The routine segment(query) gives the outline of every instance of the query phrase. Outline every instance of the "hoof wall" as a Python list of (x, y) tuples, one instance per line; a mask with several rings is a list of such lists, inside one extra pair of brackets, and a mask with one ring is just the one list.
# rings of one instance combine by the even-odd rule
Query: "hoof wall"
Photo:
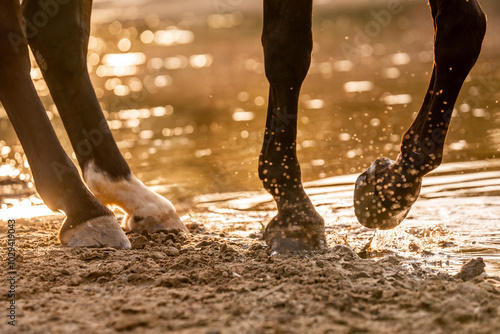
[(323, 218), (312, 208), (308, 208), (305, 210), (295, 210), (285, 213), (279, 212), (277, 216), (273, 218), (264, 231), (264, 238), (267, 244), (275, 251), (281, 252), (284, 251), (311, 251), (325, 249), (326, 245), (325, 231)]
[(63, 245), (71, 247), (83, 247), (102, 248), (109, 247), (117, 249), (127, 249), (131, 248), (130, 242), (116, 220), (113, 216), (104, 216), (95, 218), (75, 226), (71, 226), (69, 221), (65, 221), (62, 229), (59, 234), (59, 240)]

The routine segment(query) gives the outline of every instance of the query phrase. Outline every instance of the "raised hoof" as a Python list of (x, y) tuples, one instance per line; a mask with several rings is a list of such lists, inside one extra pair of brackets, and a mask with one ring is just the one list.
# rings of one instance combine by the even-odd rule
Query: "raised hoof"
[(357, 178), (355, 186), (354, 197), (354, 206), (356, 217), (361, 224), (369, 228), (377, 228), (383, 230), (391, 229), (396, 227), (405, 219), (418, 196), (420, 192), (421, 184), (421, 178), (406, 172), (400, 167), (395, 167), (395, 162), (385, 157), (380, 157), (370, 167)]
[(71, 247), (85, 247), (100, 248), (109, 247), (117, 249), (127, 249), (131, 248), (130, 242), (118, 223), (114, 216), (102, 216), (90, 220), (75, 226), (71, 226), (68, 220), (65, 221), (59, 233), (59, 240), (63, 245)]
[(173, 210), (158, 210), (157, 206), (152, 205), (135, 211), (130, 215), (126, 215), (123, 220), (122, 226), (125, 231), (135, 233), (139, 233), (146, 229), (150, 232), (161, 230), (171, 230), (182, 231), (189, 234), (188, 230), (184, 224)]
[(272, 250), (280, 252), (287, 251), (311, 251), (325, 249), (326, 245), (324, 222), (317, 212), (315, 211), (309, 215), (304, 212), (296, 213), (292, 215), (288, 215), (279, 214), (271, 220), (264, 232), (264, 238), (266, 242)]

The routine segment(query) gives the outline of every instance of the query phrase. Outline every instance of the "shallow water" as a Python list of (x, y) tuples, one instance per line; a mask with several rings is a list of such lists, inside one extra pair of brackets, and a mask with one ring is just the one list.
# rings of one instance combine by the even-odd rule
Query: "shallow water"
[[(500, 160), (491, 160), (486, 162), (449, 163), (443, 165), (424, 179), (420, 197), (403, 223), (396, 230), (384, 231), (376, 231), (360, 226), (354, 215), (352, 199), (356, 174), (328, 178), (307, 183), (306, 189), (318, 211), (325, 219), (327, 230), (327, 238), (331, 244), (339, 242), (348, 244), (366, 257), (380, 258), (391, 253), (409, 259), (408, 264), (419, 262), (454, 273), (458, 271), (464, 262), (479, 256), (483, 257), (487, 265), (487, 273), (500, 274), (499, 220), (500, 192)], [(232, 233), (238, 232), (245, 237), (259, 232), (263, 223), (269, 220), (275, 212), (272, 197), (264, 192), (240, 192), (236, 193), (212, 194), (195, 197), (195, 204), (198, 209), (206, 209), (199, 216), (205, 225), (212, 228), (229, 227)]]
[[(273, 206), (267, 199), (265, 205), (245, 207), (266, 198), (265, 194), (252, 192), (261, 188), (256, 172), (265, 116), (268, 86), (265, 79), (260, 39), (261, 15), (258, 8), (240, 1), (222, 2), (231, 6), (207, 8), (187, 7), (191, 2), (169, 2), (167, 11), (140, 11), (125, 7), (114, 10), (112, 1), (97, 1), (93, 31), (89, 49), (89, 66), (95, 87), (119, 146), (137, 176), (162, 194), (170, 198), (184, 211), (191, 209), (209, 224), (211, 220), (226, 224), (231, 230), (254, 231), (271, 218)], [(387, 8), (383, 1), (375, 7), (334, 6), (328, 1), (317, 1), (314, 18), (314, 50), (310, 73), (302, 90), (299, 119), (298, 150), (305, 180), (310, 181), (319, 210), (351, 244), (360, 249), (374, 233), (360, 227), (352, 218), (352, 176), (342, 176), (343, 183), (331, 177), (360, 173), (378, 156), (397, 157), (401, 132), (407, 128), (418, 109), (427, 85), (432, 64), (432, 23), (425, 3), (402, 2), (402, 11), (371, 32), (377, 22), (376, 15)], [(460, 95), (446, 146), (446, 162), (481, 161), (473, 169), (462, 167), (448, 171), (448, 175), (427, 179), (437, 184), (427, 186), (405, 224), (414, 233), (431, 233), (434, 225), (445, 230), (442, 242), (453, 235), (453, 245), (434, 252), (435, 240), (418, 247), (434, 254), (422, 256), (425, 261), (445, 261), (450, 254), (450, 268), (454, 271), (460, 260), (479, 254), (489, 260), (489, 270), (500, 270), (494, 263), (498, 258), (498, 176), (481, 172), (495, 173), (500, 147), (500, 69), (498, 25), (500, 10), (497, 2), (484, 0), (483, 5), (491, 21), (482, 55)], [(20, 189), (31, 181), (20, 146), (4, 112), (0, 108), (0, 175), (20, 182)], [(72, 151), (39, 70), (33, 69), (32, 74), (37, 89), (67, 150)], [(3, 209), (40, 202), (30, 191), (15, 192), (11, 184), (9, 190), (3, 190), (0, 202)], [(378, 248), (391, 248), (402, 254), (412, 241), (422, 241), (409, 232), (401, 237), (377, 236)], [(210, 211), (205, 212), (199, 199), (216, 193)], [(225, 205), (238, 191), (237, 210)], [(159, 8), (157, 1), (143, 1), (145, 8)]]

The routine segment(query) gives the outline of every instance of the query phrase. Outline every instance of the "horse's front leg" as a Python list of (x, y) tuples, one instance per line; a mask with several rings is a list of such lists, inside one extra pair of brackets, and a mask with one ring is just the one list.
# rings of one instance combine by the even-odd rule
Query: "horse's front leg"
[(388, 229), (396, 227), (406, 216), (419, 195), (422, 179), (425, 175), (439, 166), (442, 160), (445, 138), (449, 127), (454, 106), (463, 83), (478, 58), (486, 28), (486, 18), (477, 0), (460, 1), (448, 0), (429, 0), (435, 28), (434, 59), (434, 67), (428, 91), (417, 117), (403, 136), (400, 154), (395, 162), (385, 158), (379, 158), (362, 174), (358, 177), (354, 194), (355, 213), (360, 223), (371, 228)]
[[(46, 24), (38, 28), (37, 33), (28, 35), (28, 41), (40, 67), (49, 88), (73, 147), (87, 185), (93, 193), (102, 203), (120, 206), (127, 214), (122, 223), (124, 230), (139, 232), (143, 230), (174, 229), (187, 230), (179, 218), (172, 204), (167, 200), (149, 189), (134, 176), (116, 144), (102, 111), (94, 91), (87, 68), (87, 48), (91, 24), (90, 19), (92, 0), (72, 0), (54, 4), (51, 8), (53, 12)], [(45, 10), (44, 2), (36, 0), (23, 0), (23, 14), (27, 22), (35, 22), (37, 16)]]
[(259, 161), (259, 175), (265, 187), (273, 196), (278, 206), (278, 213), (266, 227), (264, 235), (267, 244), (276, 250), (300, 250), (321, 248), (325, 245), (324, 222), (304, 191), (301, 180), (301, 172), (296, 152), (297, 117), (300, 88), (309, 68), (312, 46), (311, 18), (312, 12), (312, 0), (264, 0), (264, 23), (262, 41), (264, 50), (266, 75), (270, 85), (268, 112), (263, 146)]
[(52, 127), (30, 77), (30, 62), (26, 39), (21, 26), (19, 0), (1, 0), (0, 8), (0, 99), (11, 121), (25, 152), (35, 181), (36, 189), (48, 207), (55, 211), (63, 211), (67, 217), (59, 233), (59, 239), (65, 245), (73, 247), (112, 247), (122, 249), (130, 248), (130, 242), (121, 229), (112, 212), (97, 200), (87, 189), (80, 178), (77, 170), (63, 149)]

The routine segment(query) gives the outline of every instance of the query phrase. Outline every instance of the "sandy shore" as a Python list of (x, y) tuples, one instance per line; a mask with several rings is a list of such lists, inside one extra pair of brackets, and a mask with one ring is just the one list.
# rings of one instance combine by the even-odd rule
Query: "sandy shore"
[[(378, 261), (362, 259), (348, 246), (338, 245), (324, 252), (305, 254), (273, 254), (259, 240), (239, 237), (220, 231), (208, 230), (195, 223), (190, 226), (193, 234), (189, 237), (166, 233), (157, 233), (131, 236), (133, 249), (125, 251), (62, 248), (57, 242), (55, 235), (59, 220), (17, 220), (18, 273), (17, 290), (17, 325), (14, 331), (2, 320), (0, 332), (37, 333), (293, 333), (494, 333), (500, 331), (500, 280), (483, 273), (468, 281), (414, 264), (408, 268), (397, 256), (389, 255)], [(0, 303), (7, 305), (6, 294), (1, 294)], [(4, 250), (6, 241), (3, 237), (0, 245)]]

